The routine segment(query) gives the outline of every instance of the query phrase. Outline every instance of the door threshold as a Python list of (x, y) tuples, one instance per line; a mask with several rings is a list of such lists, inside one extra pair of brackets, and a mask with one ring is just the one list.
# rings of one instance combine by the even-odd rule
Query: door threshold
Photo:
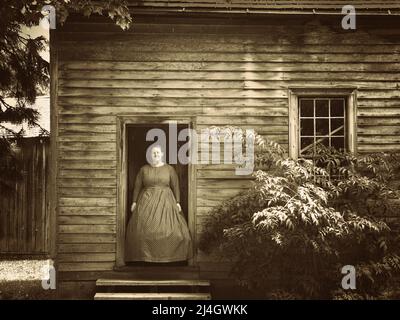
[(145, 271), (149, 270), (170, 271), (198, 271), (200, 267), (196, 266), (192, 266), (186, 265), (178, 266), (170, 265), (172, 266), (166, 265), (125, 265), (123, 266), (116, 266), (112, 269), (115, 271), (120, 271), (124, 272), (129, 271)]
[(200, 272), (200, 268), (197, 266), (176, 266), (172, 267), (168, 266), (117, 266), (114, 269), (114, 278), (142, 279), (156, 279), (160, 280), (165, 279), (199, 279)]

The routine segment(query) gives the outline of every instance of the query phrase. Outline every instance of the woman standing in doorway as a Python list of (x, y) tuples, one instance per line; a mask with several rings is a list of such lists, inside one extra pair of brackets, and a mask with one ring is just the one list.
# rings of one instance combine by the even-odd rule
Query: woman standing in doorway
[(163, 162), (163, 153), (160, 146), (154, 146), (151, 150), (151, 163), (143, 166), (139, 171), (135, 181), (133, 197), (133, 203), (131, 207), (132, 215), (128, 223), (126, 235), (126, 261), (167, 262), (183, 261), (192, 257), (192, 242), (188, 227), (179, 203), (180, 199), (179, 182), (175, 169), (171, 166)]

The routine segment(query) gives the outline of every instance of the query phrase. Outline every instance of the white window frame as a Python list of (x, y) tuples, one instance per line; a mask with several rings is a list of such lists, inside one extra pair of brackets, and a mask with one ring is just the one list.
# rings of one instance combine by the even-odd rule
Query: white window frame
[(293, 159), (298, 159), (299, 155), (300, 147), (299, 104), (299, 98), (323, 98), (346, 97), (346, 102), (345, 114), (346, 122), (346, 146), (347, 150), (355, 154), (357, 151), (357, 138), (356, 134), (357, 130), (357, 90), (354, 88), (289, 88), (288, 96), (289, 98), (289, 146), (288, 150), (289, 156)]

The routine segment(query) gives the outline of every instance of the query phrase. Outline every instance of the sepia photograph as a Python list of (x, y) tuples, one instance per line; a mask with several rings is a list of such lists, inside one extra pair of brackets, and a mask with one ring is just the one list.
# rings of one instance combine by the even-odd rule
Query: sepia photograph
[[(146, 300), (152, 304), (147, 317), (166, 315), (191, 318), (195, 316), (248, 315), (252, 300), (400, 300), (400, 0), (11, 0), (2, 2), (0, 12), (0, 300)], [(190, 301), (204, 301), (195, 308), (189, 308)], [(180, 300), (174, 304), (164, 304), (163, 300)]]

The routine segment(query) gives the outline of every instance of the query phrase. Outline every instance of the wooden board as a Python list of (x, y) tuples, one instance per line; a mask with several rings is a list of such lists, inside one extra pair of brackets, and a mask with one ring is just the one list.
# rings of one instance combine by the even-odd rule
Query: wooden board
[(8, 193), (0, 194), (0, 253), (31, 254), (48, 254), (50, 250), (50, 240), (49, 236), (50, 228), (49, 222), (50, 218), (50, 201), (49, 196), (51, 188), (49, 178), (49, 156), (50, 142), (48, 138), (24, 138), (19, 143), (21, 147), (20, 159), (22, 166), (22, 179), (15, 182), (14, 189), (9, 195)]

